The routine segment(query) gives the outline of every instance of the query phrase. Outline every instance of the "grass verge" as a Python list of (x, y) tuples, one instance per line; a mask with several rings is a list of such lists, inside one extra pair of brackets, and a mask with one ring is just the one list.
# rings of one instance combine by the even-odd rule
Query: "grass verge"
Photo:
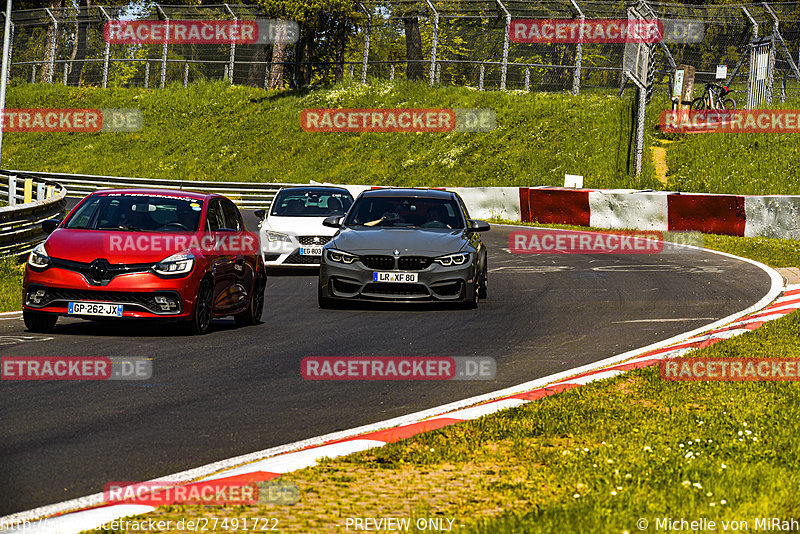
[(24, 268), (24, 264), (20, 264), (16, 258), (0, 258), (0, 312), (14, 311), (22, 309), (22, 288)]
[[(191, 518), (275, 517), (280, 532), (346, 532), (347, 518), (384, 517), (410, 518), (412, 533), (417, 519), (453, 520), (454, 530), (467, 533), (568, 532), (648, 532), (667, 530), (665, 521), (715, 521), (714, 529), (763, 530), (763, 518), (789, 520), (800, 511), (800, 496), (795, 489), (800, 481), (800, 389), (794, 382), (663, 382), (655, 366), (594, 383), (489, 416), (434, 431), (373, 450), (323, 462), (317, 466), (283, 475), (300, 487), (300, 502), (294, 506), (228, 507), (169, 506), (133, 519), (177, 520)], [(800, 314), (794, 313), (751, 332), (692, 353), (692, 357), (800, 357)], [(797, 243), (774, 239), (706, 236), (707, 247), (748, 257), (777, 267), (800, 264)], [(135, 532), (125, 528), (113, 532)]]
[[(3, 165), (25, 170), (198, 180), (230, 180), (260, 182), (318, 182), (437, 186), (563, 185), (564, 173), (585, 175), (587, 187), (657, 188), (651, 157), (646, 153), (644, 174), (638, 180), (627, 176), (631, 99), (588, 92), (582, 95), (516, 92), (484, 92), (462, 87), (430, 88), (426, 83), (373, 81), (366, 85), (350, 83), (311, 92), (272, 91), (217, 82), (200, 82), (187, 87), (173, 86), (163, 90), (136, 88), (125, 89), (75, 88), (44, 84), (16, 84), (9, 90), (8, 107), (91, 108), (140, 108), (144, 118), (144, 128), (136, 133), (7, 133)], [(487, 133), (307, 133), (301, 129), (299, 116), (304, 108), (490, 108), (496, 110), (498, 128)]]

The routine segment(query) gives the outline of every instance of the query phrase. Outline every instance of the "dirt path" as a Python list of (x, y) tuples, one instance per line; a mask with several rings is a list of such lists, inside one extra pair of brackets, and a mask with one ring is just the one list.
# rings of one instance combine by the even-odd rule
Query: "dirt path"
[(666, 185), (667, 181), (668, 166), (667, 165), (666, 158), (667, 146), (673, 141), (661, 140), (659, 144), (652, 147), (652, 151), (655, 169), (655, 173), (657, 178), (662, 184)]

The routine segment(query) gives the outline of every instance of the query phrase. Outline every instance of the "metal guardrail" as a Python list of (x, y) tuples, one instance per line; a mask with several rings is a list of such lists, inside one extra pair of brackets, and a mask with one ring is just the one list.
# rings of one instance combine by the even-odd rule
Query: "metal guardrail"
[(6, 170), (0, 170), (0, 176), (15, 175), (19, 177), (56, 182), (66, 188), (68, 197), (81, 198), (99, 189), (114, 188), (164, 188), (186, 190), (220, 194), (229, 198), (241, 208), (250, 209), (269, 208), (277, 191), (284, 187), (301, 185), (296, 183), (264, 183), (242, 182), (196, 181), (90, 175)]
[[(0, 207), (0, 257), (19, 256), (28, 253), (47, 237), (41, 229), (41, 222), (47, 219), (60, 217), (64, 214), (67, 190), (60, 184), (45, 178), (24, 177), (12, 172), (0, 171), (0, 175), (4, 178), (0, 184), (0, 199), (4, 199), (8, 202), (7, 206)], [(21, 188), (16, 187), (19, 178), (23, 179)]]

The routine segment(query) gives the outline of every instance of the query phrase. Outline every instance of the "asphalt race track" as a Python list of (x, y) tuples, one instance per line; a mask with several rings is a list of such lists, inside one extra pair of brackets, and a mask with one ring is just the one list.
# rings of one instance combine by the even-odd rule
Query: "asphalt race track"
[[(760, 269), (747, 263), (704, 252), (640, 255), (512, 255), (506, 250), (510, 228), (498, 226), (484, 236), (490, 251), (489, 299), (476, 310), (377, 307), (322, 311), (316, 306), (316, 275), (269, 277), (263, 325), (237, 329), (232, 320), (216, 321), (210, 334), (199, 337), (181, 337), (168, 326), (150, 323), (99, 323), (61, 318), (54, 334), (46, 336), (26, 332), (20, 316), (0, 317), (0, 354), (26, 356), (120, 356), (153, 358), (153, 378), (142, 382), (5, 381), (0, 384), (1, 421), (0, 426), (0, 516), (98, 492), (107, 482), (148, 480), (237, 455), (382, 420), (507, 387), (634, 349), (703, 325), (752, 305), (769, 290), (770, 278)], [(306, 356), (360, 356), (491, 356), (497, 360), (497, 380), (468, 382), (400, 381), (375, 382), (302, 380), (299, 361)]]

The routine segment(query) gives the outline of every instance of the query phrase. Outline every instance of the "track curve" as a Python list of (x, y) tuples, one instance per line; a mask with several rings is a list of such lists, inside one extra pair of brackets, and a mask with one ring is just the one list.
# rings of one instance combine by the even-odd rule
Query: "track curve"
[[(26, 332), (21, 320), (13, 315), (0, 320), (0, 354), (27, 356), (130, 356), (154, 358), (152, 379), (145, 382), (3, 382), (0, 391), (2, 410), (0, 456), (0, 516), (101, 491), (107, 481), (148, 480), (229, 457), (382, 420), (507, 387), (589, 363), (653, 343), (735, 313), (757, 302), (770, 289), (770, 277), (755, 265), (703, 251), (653, 255), (512, 255), (505, 249), (511, 227), (495, 226), (485, 237), (489, 250), (490, 279), (489, 298), (475, 310), (376, 307), (327, 311), (316, 307), (316, 276), (270, 276), (263, 325), (237, 329), (231, 320), (216, 321), (213, 332), (203, 337), (183, 337), (169, 327), (149, 324), (100, 324), (62, 318), (53, 336), (38, 336)], [(476, 382), (307, 382), (300, 377), (300, 360), (307, 356), (491, 356), (497, 360), (497, 380)]]

